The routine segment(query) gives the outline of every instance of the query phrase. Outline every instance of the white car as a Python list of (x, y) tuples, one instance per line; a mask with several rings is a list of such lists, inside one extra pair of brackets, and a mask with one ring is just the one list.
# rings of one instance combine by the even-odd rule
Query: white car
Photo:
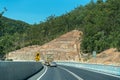
[(54, 62), (50, 62), (50, 66), (53, 67), (57, 67), (57, 64)]

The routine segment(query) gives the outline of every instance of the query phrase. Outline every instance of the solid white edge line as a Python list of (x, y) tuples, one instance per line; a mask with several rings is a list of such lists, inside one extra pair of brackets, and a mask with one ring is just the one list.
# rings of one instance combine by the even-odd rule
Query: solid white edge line
[[(97, 70), (90, 69), (84, 68), (82, 68), (78, 67), (81, 69), (89, 71), (94, 72), (101, 74), (110, 76), (118, 78), (120, 78), (120, 76), (119, 76), (105, 72)], [(76, 68), (78, 68), (77, 66)]]
[(44, 72), (41, 76), (36, 79), (36, 80), (40, 80), (45, 74), (47, 71), (48, 69), (45, 65), (45, 69), (46, 68)]
[(85, 80), (79, 77), (79, 76), (67, 69), (62, 67), (58, 67), (66, 71), (75, 77), (79, 80)]
[[(118, 75), (117, 75), (110, 73), (105, 72), (97, 70), (86, 68), (78, 67), (72, 66), (68, 66), (71, 67), (72, 67), (85, 70), (97, 73), (105, 75), (114, 77), (119, 78), (120, 78), (120, 76)], [(63, 65), (66, 66), (68, 65)]]
[(116, 75), (114, 74), (101, 71), (88, 68), (78, 67), (74, 66), (62, 65), (65, 66), (72, 67), (85, 70), (94, 72), (105, 75), (114, 77), (119, 78), (120, 78), (120, 76), (118, 75)]

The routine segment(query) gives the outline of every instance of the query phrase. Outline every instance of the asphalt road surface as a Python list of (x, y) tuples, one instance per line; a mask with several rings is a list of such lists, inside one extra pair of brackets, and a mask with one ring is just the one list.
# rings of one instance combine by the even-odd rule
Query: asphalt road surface
[(116, 76), (112, 75), (114, 76), (99, 73), (86, 70), (78, 68), (71, 67), (65, 66), (59, 66), (55, 67), (47, 67), (46, 72), (44, 72), (44, 75), (40, 76), (42, 77), (36, 80), (120, 80), (120, 76)]

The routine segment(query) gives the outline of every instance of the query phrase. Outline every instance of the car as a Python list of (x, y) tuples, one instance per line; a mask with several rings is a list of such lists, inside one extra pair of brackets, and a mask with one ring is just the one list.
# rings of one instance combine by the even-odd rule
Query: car
[(49, 62), (45, 62), (44, 65), (49, 66), (50, 66), (50, 63)]
[(50, 62), (50, 67), (57, 67), (57, 66), (56, 62)]

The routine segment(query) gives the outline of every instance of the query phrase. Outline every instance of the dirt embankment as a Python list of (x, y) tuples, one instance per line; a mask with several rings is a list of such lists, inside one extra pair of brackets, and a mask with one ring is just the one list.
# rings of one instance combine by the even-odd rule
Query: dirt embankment
[(39, 51), (41, 46), (37, 45), (35, 45), (31, 46), (25, 47), (15, 51), (13, 51), (6, 55), (7, 60), (8, 59), (19, 60), (34, 60), (35, 58), (36, 53)]
[(96, 58), (93, 58), (89, 60), (89, 63), (96, 63), (101, 64), (114, 65), (119, 65), (120, 67), (120, 52), (116, 51), (118, 50), (114, 48), (110, 48), (110, 49), (104, 51), (99, 54), (98, 54)]

